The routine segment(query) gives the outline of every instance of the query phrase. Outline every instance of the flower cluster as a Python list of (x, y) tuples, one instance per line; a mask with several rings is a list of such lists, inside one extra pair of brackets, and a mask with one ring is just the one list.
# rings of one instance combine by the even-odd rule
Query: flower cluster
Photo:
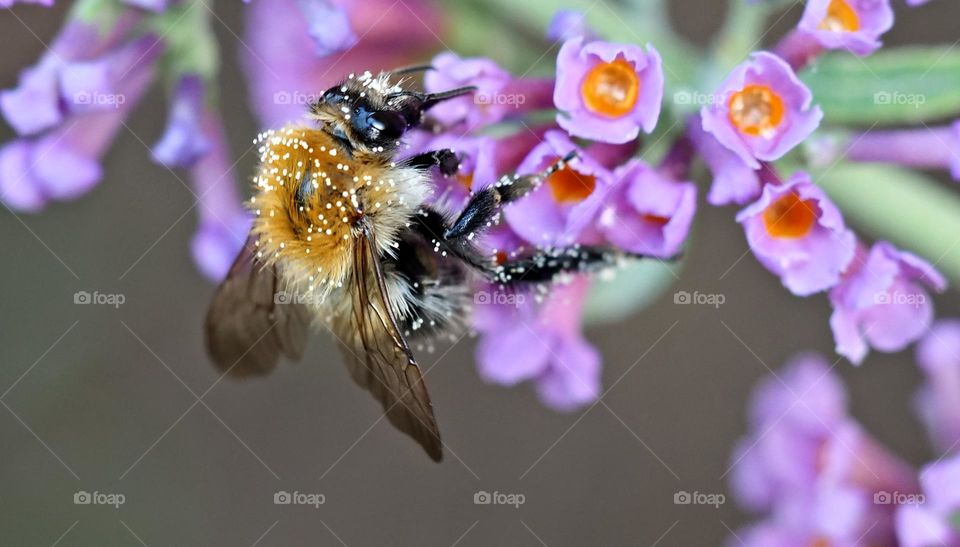
[(942, 457), (919, 470), (913, 469), (864, 430), (848, 411), (846, 389), (827, 361), (815, 354), (799, 355), (757, 385), (750, 400), (750, 433), (736, 445), (728, 474), (737, 501), (749, 511), (764, 515), (761, 521), (735, 533), (727, 544), (752, 546), (851, 545), (861, 544), (918, 547), (960, 544), (960, 532), (952, 520), (960, 506), (960, 454), (955, 450), (960, 443), (960, 321), (950, 320), (935, 325), (918, 346), (917, 359), (927, 378), (917, 397), (917, 410)]
[[(796, 26), (768, 51), (755, 51), (690, 72), (714, 75), (686, 83), (709, 100), (697, 111), (669, 105), (671, 72), (656, 44), (613, 41), (588, 25), (585, 13), (558, 11), (546, 30), (543, 44), (557, 46), (555, 69), (547, 76), (514, 75), (494, 60), (443, 51), (433, 56), (423, 84), (428, 93), (475, 85), (476, 91), (436, 105), (429, 113), (429, 127), (406, 134), (404, 155), (442, 148), (454, 149), (462, 162), (455, 176), (436, 178), (431, 202), (452, 217), (478, 192), (506, 174), (537, 174), (575, 151), (576, 156), (520, 200), (510, 204), (477, 244), (499, 264), (533, 253), (596, 246), (639, 257), (671, 261), (686, 244), (697, 208), (696, 157), (703, 161), (712, 176), (705, 199), (711, 206), (739, 205), (731, 220), (741, 225), (753, 256), (797, 297), (825, 294), (833, 309), (830, 319), (838, 353), (859, 364), (872, 349), (889, 352), (903, 349), (927, 333), (934, 317), (931, 293), (945, 290), (945, 279), (929, 262), (886, 241), (866, 242), (848, 227), (842, 212), (818, 183), (814, 162), (804, 166), (795, 153), (801, 142), (821, 142), (821, 125), (830, 122), (804, 78), (803, 69), (826, 55), (872, 55), (894, 22), (890, 0), (810, 0)], [(22, 73), (17, 87), (0, 92), (0, 112), (19, 136), (0, 147), (0, 198), (14, 211), (37, 211), (53, 201), (79, 197), (102, 178), (100, 160), (130, 113), (156, 80), (167, 82), (170, 99), (167, 126), (152, 136), (151, 158), (163, 168), (188, 170), (198, 205), (199, 223), (191, 248), (199, 268), (211, 279), (221, 279), (247, 233), (249, 218), (241, 205), (216, 95), (218, 56), (206, 9), (194, 9), (200, 2), (126, 1), (109, 10), (92, 9), (94, 0), (81, 0), (47, 54)], [(347, 73), (389, 69), (424, 61), (424, 52), (440, 50), (444, 16), (429, 0), (349, 2), (342, 0), (254, 0), (245, 8), (248, 22), (241, 55), (253, 109), (265, 127), (276, 127), (301, 118), (320, 92)], [(565, 410), (593, 401), (600, 392), (600, 356), (582, 335), (581, 314), (594, 279), (570, 274), (549, 290), (516, 295), (496, 285), (479, 285), (474, 325), (480, 336), (478, 359), (483, 378), (506, 385), (532, 379), (548, 405)], [(949, 169), (960, 179), (960, 129), (952, 126), (859, 134), (848, 132), (820, 147), (821, 161), (866, 161)], [(755, 3), (750, 9), (768, 9), (774, 2)]]

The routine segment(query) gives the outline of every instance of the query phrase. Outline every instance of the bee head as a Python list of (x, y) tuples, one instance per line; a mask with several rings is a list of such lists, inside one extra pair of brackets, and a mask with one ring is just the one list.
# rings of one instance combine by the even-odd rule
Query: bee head
[(420, 125), (425, 112), (438, 102), (473, 91), (472, 87), (458, 89), (443, 93), (431, 94), (408, 90), (390, 82), (391, 73), (387, 72), (374, 76), (368, 71), (359, 76), (352, 75), (339, 84), (328, 89), (311, 108), (311, 112), (327, 131), (349, 148), (375, 152), (395, 149), (405, 132)]

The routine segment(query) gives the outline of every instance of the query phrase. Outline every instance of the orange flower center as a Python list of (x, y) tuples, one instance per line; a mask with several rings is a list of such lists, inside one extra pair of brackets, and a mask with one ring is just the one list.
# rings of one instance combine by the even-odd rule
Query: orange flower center
[(637, 102), (641, 83), (638, 75), (631, 65), (622, 59), (616, 59), (612, 62), (602, 63), (595, 66), (588, 72), (581, 85), (581, 93), (586, 106), (591, 112), (611, 117), (619, 117), (627, 114), (633, 109)]
[(831, 0), (827, 10), (827, 16), (819, 23), (819, 29), (835, 32), (853, 32), (860, 29), (860, 21), (857, 12), (844, 0)]
[(770, 236), (778, 238), (801, 238), (810, 232), (817, 220), (816, 206), (812, 200), (803, 200), (795, 193), (791, 192), (778, 199), (766, 208), (763, 213), (763, 219), (766, 231)]
[(819, 536), (811, 539), (810, 547), (831, 547), (831, 542), (829, 539)]
[(456, 177), (457, 181), (469, 191), (472, 190), (473, 179), (474, 177), (473, 173), (467, 173), (465, 174), (457, 174)]
[(495, 262), (497, 265), (501, 265), (507, 262), (508, 258), (509, 258), (507, 252), (501, 250), (496, 252), (495, 257)]
[(765, 85), (750, 84), (732, 95), (728, 104), (730, 121), (742, 132), (748, 135), (755, 136), (765, 135), (776, 128), (783, 122), (785, 111), (783, 99), (769, 87)]
[(596, 179), (594, 176), (582, 174), (572, 169), (568, 165), (549, 176), (547, 180), (555, 200), (560, 203), (564, 204), (577, 203), (582, 201), (588, 197), (594, 190), (596, 185)]
[(651, 214), (643, 214), (642, 217), (643, 220), (661, 227), (667, 224), (670, 220), (670, 218), (662, 216)]

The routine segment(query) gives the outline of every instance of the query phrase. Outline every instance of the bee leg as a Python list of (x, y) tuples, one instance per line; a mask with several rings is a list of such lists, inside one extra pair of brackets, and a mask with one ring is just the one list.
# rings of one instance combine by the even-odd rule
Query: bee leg
[(538, 187), (551, 175), (564, 168), (567, 163), (576, 157), (576, 153), (572, 152), (541, 172), (522, 176), (515, 175), (503, 177), (496, 183), (481, 190), (473, 195), (465, 208), (451, 227), (447, 229), (443, 235), (445, 239), (455, 239), (469, 236), (491, 224), (503, 205), (516, 201)]
[(492, 282), (505, 285), (519, 285), (529, 283), (541, 283), (553, 281), (557, 276), (564, 274), (590, 273), (616, 266), (624, 260), (646, 258), (642, 255), (630, 253), (607, 247), (573, 245), (575, 246), (539, 251), (531, 256), (505, 262), (493, 268), (488, 274)]
[(418, 154), (402, 161), (398, 165), (401, 167), (406, 167), (424, 170), (434, 166), (438, 167), (440, 172), (445, 176), (449, 176), (455, 174), (459, 168), (460, 160), (452, 150), (448, 149), (441, 149)]

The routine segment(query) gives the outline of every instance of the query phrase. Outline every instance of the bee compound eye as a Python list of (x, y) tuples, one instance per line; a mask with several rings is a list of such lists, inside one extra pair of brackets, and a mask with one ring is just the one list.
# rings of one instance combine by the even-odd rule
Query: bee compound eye
[(369, 126), (372, 130), (371, 133), (375, 133), (376, 139), (387, 141), (399, 139), (403, 134), (407, 128), (407, 123), (405, 118), (400, 113), (393, 111), (378, 111), (371, 114), (368, 119)]

